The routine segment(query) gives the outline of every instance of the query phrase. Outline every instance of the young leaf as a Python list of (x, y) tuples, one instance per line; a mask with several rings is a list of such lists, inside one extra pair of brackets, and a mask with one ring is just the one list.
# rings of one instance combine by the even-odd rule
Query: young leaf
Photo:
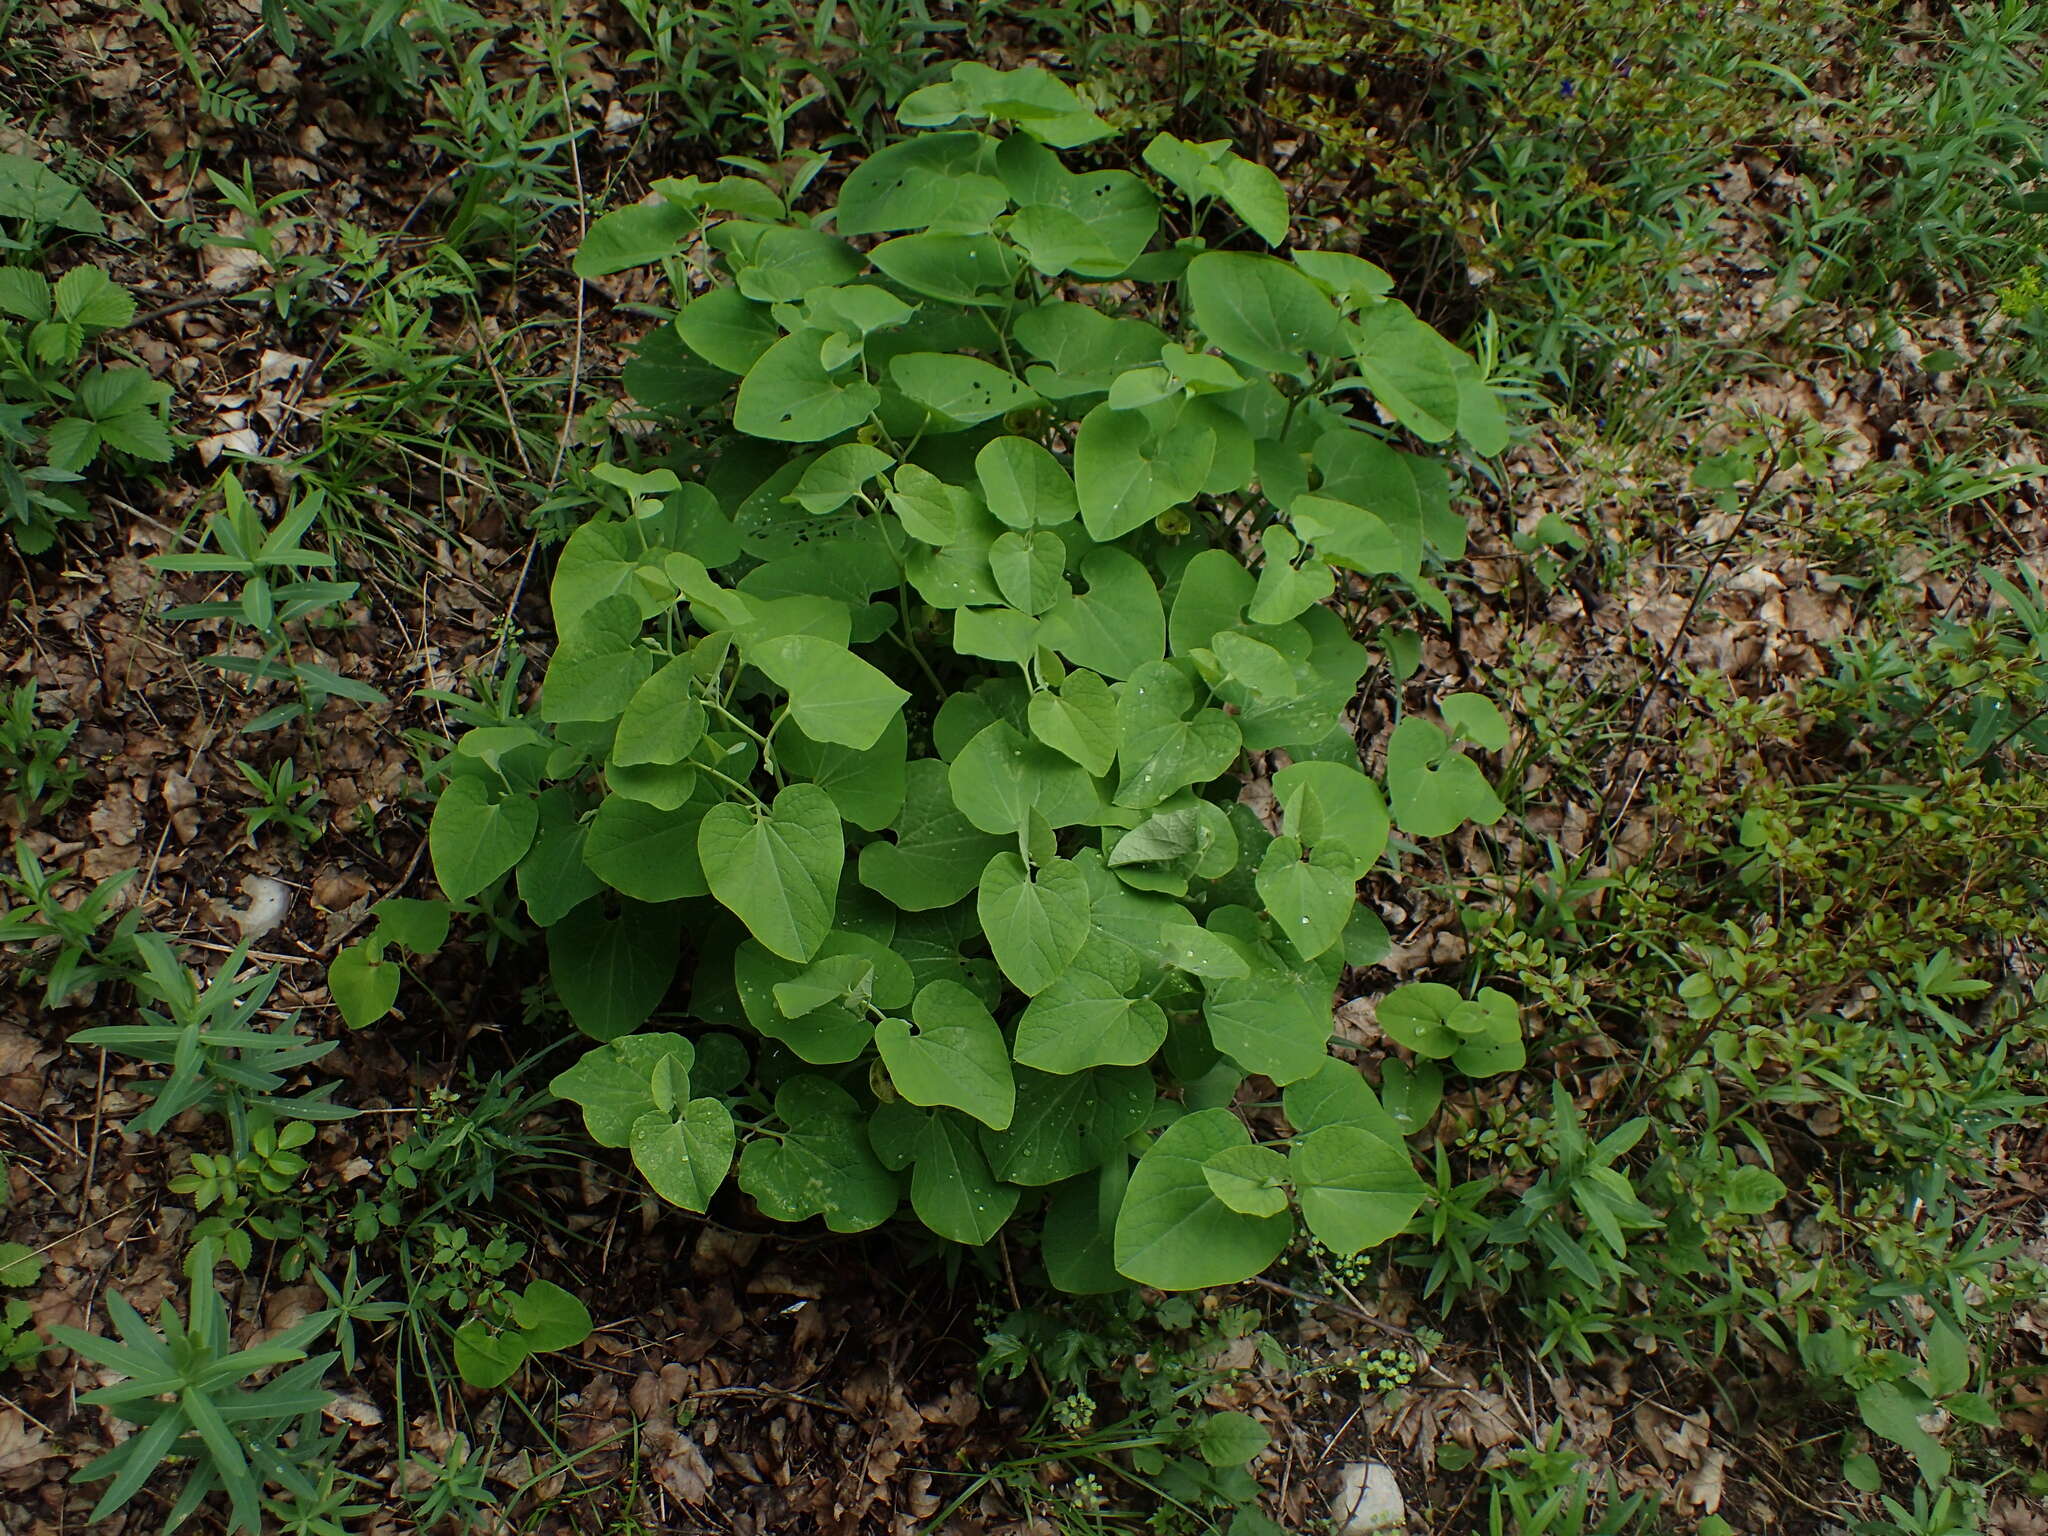
[(1447, 836), (1468, 819), (1489, 826), (1503, 815), (1506, 809), (1477, 764), (1450, 743), (1437, 726), (1411, 715), (1397, 726), (1387, 748), (1387, 780), (1395, 820), (1405, 832), (1419, 837)]

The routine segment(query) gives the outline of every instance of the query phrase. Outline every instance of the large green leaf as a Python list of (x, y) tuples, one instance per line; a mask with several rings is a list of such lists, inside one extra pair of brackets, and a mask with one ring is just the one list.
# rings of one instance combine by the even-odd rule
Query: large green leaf
[(1334, 988), (1313, 985), (1277, 964), (1269, 954), (1250, 954), (1250, 974), (1241, 978), (1204, 977), (1204, 1016), (1213, 1044), (1245, 1070), (1261, 1074), (1284, 1086), (1319, 1071), (1331, 1031), (1331, 1004)]
[(736, 1138), (731, 1114), (723, 1103), (709, 1097), (690, 1100), (679, 1115), (656, 1110), (643, 1115), (632, 1125), (630, 1144), (635, 1166), (658, 1196), (683, 1209), (703, 1213), (731, 1168)]
[(727, 373), (744, 375), (749, 372), (780, 336), (769, 305), (756, 303), (730, 287), (717, 287), (684, 305), (673, 320), (674, 331), (686, 345), (704, 361)]
[(1076, 437), (1074, 471), (1082, 520), (1090, 537), (1105, 545), (1192, 499), (1202, 489), (1216, 452), (1216, 435), (1210, 426), (1174, 400), (1139, 409), (1121, 410), (1105, 403), (1088, 412)]
[(1289, 1084), (1283, 1092), (1283, 1109), (1296, 1134), (1304, 1135), (1330, 1125), (1350, 1125), (1398, 1146), (1403, 1140), (1402, 1128), (1378, 1098), (1358, 1067), (1344, 1061), (1326, 1057), (1322, 1065), (1311, 1075)]
[(450, 901), (467, 901), (517, 864), (532, 844), (540, 820), (536, 802), (525, 794), (495, 794), (481, 778), (460, 777), (449, 780), (437, 801), (428, 834), (437, 883)]
[(901, 711), (892, 716), (874, 746), (864, 750), (811, 741), (795, 724), (785, 724), (775, 738), (776, 753), (787, 771), (826, 790), (845, 821), (870, 832), (892, 826), (904, 808), (906, 793), (907, 728)]
[(1321, 854), (1305, 860), (1299, 839), (1283, 835), (1269, 843), (1256, 877), (1256, 888), (1277, 928), (1301, 957), (1309, 961), (1329, 950), (1343, 934), (1356, 898), (1355, 879), (1339, 849), (1337, 868), (1330, 868)]
[(1243, 1123), (1227, 1109), (1210, 1109), (1183, 1116), (1163, 1131), (1134, 1169), (1115, 1230), (1115, 1261), (1119, 1272), (1140, 1283), (1168, 1290), (1189, 1290), (1234, 1283), (1263, 1271), (1285, 1248), (1295, 1229), (1286, 1214), (1262, 1217), (1235, 1212), (1215, 1196), (1203, 1171), (1208, 1160), (1226, 1149), (1251, 1145)]
[(868, 252), (875, 267), (914, 293), (954, 303), (972, 305), (1002, 303), (1008, 296), (1022, 266), (1010, 247), (988, 236), (945, 233), (919, 233), (886, 240)]
[(1005, 847), (1005, 839), (978, 829), (954, 804), (947, 765), (935, 759), (918, 759), (907, 766), (903, 810), (896, 822), (896, 843), (872, 842), (861, 850), (859, 865), (860, 882), (906, 911), (925, 911), (950, 906), (975, 889), (991, 855)]
[(706, 812), (715, 801), (708, 793), (669, 810), (616, 792), (602, 801), (586, 832), (582, 855), (587, 868), (613, 889), (641, 901), (662, 902), (705, 895), (709, 888), (698, 852), (699, 829)]
[(1328, 297), (1297, 268), (1273, 257), (1231, 252), (1204, 252), (1188, 265), (1186, 284), (1194, 322), (1225, 353), (1261, 371), (1306, 377), (1308, 354), (1341, 355), (1348, 351), (1342, 320)]
[(1010, 1058), (1001, 1030), (975, 995), (957, 983), (939, 981), (921, 988), (912, 1007), (912, 1024), (892, 1017), (877, 1024), (875, 1037), (880, 1056), (898, 1093), (910, 1103), (926, 1107), (947, 1106), (966, 1112), (997, 1132), (1010, 1127), (1017, 1094)]
[(1015, 1187), (999, 1184), (991, 1174), (970, 1122), (948, 1110), (930, 1113), (917, 1140), (911, 1184), (912, 1208), (921, 1221), (940, 1236), (972, 1247), (990, 1242), (1014, 1211), (1020, 1194)]
[(842, 235), (864, 235), (941, 227), (963, 233), (979, 233), (1008, 206), (1009, 198), (1002, 182), (986, 173), (996, 144), (980, 133), (940, 133), (922, 135), (896, 143), (868, 157), (848, 176), (840, 188), (835, 222)]
[(1027, 1186), (1049, 1185), (1124, 1157), (1123, 1143), (1143, 1125), (1156, 1099), (1151, 1073), (1143, 1067), (1104, 1068), (1054, 1076), (1020, 1066), (1017, 1070), (1017, 1103), (1011, 1129), (1004, 1133), (984, 1132), (982, 1137), (993, 1171), (1004, 1181)]
[(693, 658), (682, 655), (665, 664), (632, 694), (621, 717), (609, 761), (622, 766), (645, 764), (678, 764), (688, 757), (702, 737), (707, 717), (696, 696), (698, 686)]
[(1385, 1242), (1401, 1232), (1423, 1203), (1427, 1189), (1416, 1173), (1407, 1148), (1354, 1125), (1332, 1123), (1297, 1140), (1288, 1159), (1288, 1177), (1295, 1186), (1303, 1220), (1318, 1239), (1339, 1256), (1350, 1255)]
[(1391, 828), (1387, 809), (1377, 784), (1349, 763), (1314, 761), (1293, 763), (1273, 776), (1273, 793), (1283, 812), (1283, 831), (1312, 848), (1329, 851), (1342, 848), (1344, 864), (1355, 879), (1364, 877), (1385, 850)]
[(1022, 828), (1033, 809), (1040, 813), (1055, 830), (1077, 824), (1092, 824), (1102, 811), (1093, 780), (1074, 762), (1049, 748), (1026, 738), (1006, 721), (998, 720), (985, 727), (962, 749), (950, 767), (949, 780), (952, 799), (968, 820), (985, 833), (1013, 834)]
[(1159, 1005), (1147, 997), (1133, 996), (1138, 984), (1138, 965), (1121, 946), (1091, 945), (1081, 950), (1050, 985), (1039, 992), (1019, 1018), (1014, 1051), (1018, 1063), (1047, 1073), (1067, 1074), (1104, 1066), (1131, 1066), (1150, 1061), (1166, 1037), (1167, 1019)]
[(1455, 347), (1398, 301), (1388, 300), (1366, 309), (1355, 323), (1352, 338), (1360, 376), (1377, 401), (1410, 430), (1427, 442), (1443, 442), (1455, 433), (1460, 413), (1459, 365), (1464, 359)]
[(575, 275), (585, 279), (612, 274), (680, 254), (684, 244), (701, 222), (701, 214), (694, 208), (658, 200), (613, 210), (592, 223), (571, 264)]
[(881, 402), (880, 391), (856, 374), (841, 378), (828, 371), (819, 357), (825, 333), (807, 329), (783, 338), (768, 348), (750, 368), (741, 383), (735, 407), (734, 426), (749, 436), (779, 441), (810, 442), (832, 438), (863, 423)]
[(1004, 852), (989, 860), (980, 880), (976, 909), (996, 960), (1013, 985), (1028, 996), (1039, 994), (1059, 977), (1080, 950), (1089, 932), (1090, 899), (1085, 876), (1069, 861), (1051, 858), (1033, 872), (1016, 853)]
[(787, 635), (746, 647), (746, 659), (788, 692), (791, 718), (812, 741), (842, 745), (861, 752), (874, 746), (910, 696), (883, 673), (844, 647), (812, 635)]
[(1489, 826), (1503, 815), (1506, 809), (1479, 767), (1430, 722), (1411, 716), (1398, 724), (1387, 748), (1387, 780), (1394, 818), (1404, 831), (1418, 837), (1447, 836), (1468, 819)]
[(1235, 720), (1218, 710), (1205, 708), (1187, 718), (1195, 703), (1194, 685), (1172, 664), (1158, 660), (1138, 668), (1118, 689), (1121, 775), (1116, 796), (1117, 804), (1140, 808), (1155, 805), (1186, 785), (1209, 783), (1227, 770), (1240, 751), (1241, 735)]
[(1119, 736), (1117, 699), (1098, 673), (1077, 668), (1061, 684), (1058, 692), (1036, 692), (1029, 698), (1028, 721), (1033, 736), (1095, 776), (1106, 774), (1114, 762)]
[(897, 1211), (901, 1182), (878, 1162), (868, 1144), (863, 1112), (850, 1094), (829, 1079), (807, 1074), (788, 1078), (775, 1095), (775, 1115), (784, 1128), (780, 1137), (761, 1136), (748, 1142), (739, 1158), (738, 1183), (771, 1218), (791, 1223), (820, 1215), (835, 1232), (860, 1232), (879, 1225)]
[(771, 951), (792, 960), (809, 960), (830, 930), (845, 848), (840, 818), (828, 794), (812, 784), (793, 784), (781, 791), (770, 810), (725, 803), (710, 808), (699, 827), (698, 853), (713, 895), (744, 922), (755, 938)]
[(603, 900), (585, 902), (548, 930), (547, 942), (550, 976), (577, 1028), (599, 1040), (610, 1040), (638, 1029), (665, 996), (679, 962), (681, 918), (679, 907), (622, 901), (615, 916), (607, 914)]
[(1046, 616), (1042, 639), (1071, 663), (1113, 678), (1127, 678), (1147, 663), (1160, 661), (1165, 649), (1165, 619), (1157, 587), (1143, 563), (1120, 549), (1106, 548), (1089, 551), (1079, 568), (1088, 590), (1059, 602)]
[(1037, 403), (1037, 396), (1013, 376), (999, 368), (972, 357), (931, 352), (900, 353), (889, 362), (890, 381), (906, 397), (951, 426), (967, 426)]
[(1014, 436), (999, 436), (986, 443), (977, 454), (974, 467), (992, 515), (1013, 529), (1056, 526), (1077, 517), (1079, 506), (1073, 480), (1050, 451), (1034, 441)]

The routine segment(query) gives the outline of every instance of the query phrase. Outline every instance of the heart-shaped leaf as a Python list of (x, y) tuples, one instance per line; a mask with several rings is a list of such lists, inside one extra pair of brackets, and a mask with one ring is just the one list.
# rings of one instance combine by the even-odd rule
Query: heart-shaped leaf
[(843, 826), (829, 796), (812, 784), (786, 786), (768, 810), (724, 803), (706, 812), (698, 834), (698, 853), (712, 894), (745, 923), (755, 938), (771, 951), (792, 960), (809, 960), (830, 930), (844, 855)]

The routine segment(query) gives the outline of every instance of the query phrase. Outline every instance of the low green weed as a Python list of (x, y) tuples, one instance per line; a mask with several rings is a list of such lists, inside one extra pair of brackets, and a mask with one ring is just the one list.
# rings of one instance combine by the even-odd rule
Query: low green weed
[(0, 777), (13, 784), (16, 814), (24, 823), (36, 815), (55, 811), (68, 802), (85, 770), (67, 751), (79, 723), (75, 719), (60, 725), (43, 725), (37, 717), (38, 685), (31, 681), (9, 691), (0, 707)]
[[(190, 1299), (183, 1319), (166, 1299), (154, 1328), (117, 1292), (109, 1292), (105, 1305), (118, 1339), (61, 1326), (52, 1330), (58, 1342), (119, 1379), (80, 1395), (80, 1402), (106, 1409), (136, 1428), (117, 1447), (79, 1469), (78, 1479), (108, 1483), (90, 1518), (97, 1522), (120, 1510), (175, 1463), (191, 1469), (166, 1518), (166, 1530), (182, 1526), (211, 1494), (225, 1492), (230, 1505), (228, 1532), (263, 1530), (263, 1487), (290, 1482), (303, 1452), (321, 1443), (313, 1432), (332, 1395), (318, 1385), (336, 1355), (308, 1356), (308, 1348), (331, 1324), (327, 1313), (313, 1313), (247, 1350), (232, 1348), (228, 1311), (212, 1274), (219, 1255), (212, 1242), (200, 1241), (189, 1255)], [(246, 1386), (252, 1377), (276, 1371), (261, 1387)]]
[(15, 904), (0, 912), (0, 945), (22, 946), (20, 965), (24, 974), (43, 976), (44, 1007), (60, 1007), (76, 993), (131, 974), (141, 966), (138, 942), (141, 914), (132, 907), (116, 916), (113, 903), (135, 874), (125, 870), (97, 883), (77, 901), (67, 901), (58, 888), (60, 876), (46, 870), (26, 841), (15, 842), (16, 876), (0, 872), (0, 886)]
[(985, 1384), (1016, 1380), (1029, 1371), (1048, 1393), (1029, 1442), (1029, 1455), (991, 1469), (954, 1496), (948, 1508), (960, 1506), (993, 1481), (1028, 1509), (1050, 1512), (1065, 1529), (1194, 1532), (1215, 1530), (1220, 1519), (1243, 1536), (1268, 1531), (1249, 1464), (1268, 1448), (1271, 1436), (1263, 1422), (1237, 1409), (1212, 1407), (1250, 1367), (1223, 1363), (1249, 1342), (1248, 1361), (1285, 1364), (1285, 1351), (1260, 1328), (1256, 1312), (1228, 1306), (1210, 1316), (1186, 1298), (1169, 1298), (1150, 1307), (1131, 1294), (1090, 1300), (1054, 1300), (992, 1321), (979, 1369)]
[[(707, 462), (601, 469), (624, 513), (584, 525), (565, 544), (550, 587), (557, 641), (534, 715), (468, 730), (446, 758), (429, 840), (441, 890), (456, 903), (513, 888), (546, 939), (553, 988), (596, 1047), (552, 1083), (667, 1201), (703, 1211), (729, 1175), (772, 1217), (858, 1232), (909, 1206), (940, 1237), (977, 1247), (1027, 1213), (1054, 1283), (1073, 1290), (1221, 1284), (1263, 1270), (1305, 1223), (1344, 1254), (1393, 1237), (1425, 1198), (1400, 1131), (1355, 1067), (1327, 1052), (1339, 975), (1384, 953), (1386, 931), (1354, 892), (1399, 827), (1425, 839), (1503, 814), (1472, 751), (1504, 745), (1502, 716), (1473, 695), (1398, 724), (1382, 794), (1343, 716), (1372, 660), (1325, 601), (1344, 588), (1443, 613), (1437, 574), (1464, 549), (1445, 467), (1351, 407), (1363, 393), (1418, 440), (1498, 451), (1508, 430), (1478, 366), (1388, 296), (1389, 275), (1352, 256), (1283, 247), (1290, 211), (1279, 181), (1221, 145), (1155, 136), (1135, 171), (1069, 172), (1056, 150), (1100, 141), (1110, 129), (1050, 75), (966, 65), (902, 103), (904, 121), (934, 128), (866, 159), (841, 185), (829, 232), (787, 209), (827, 162), (804, 156), (791, 182), (683, 180), (595, 222), (575, 261), (582, 276), (708, 260), (716, 278), (643, 346), (628, 384), (726, 434)], [(1506, 994), (1403, 991), (1417, 1049), (1470, 1077), (1520, 1064), (1520, 1017)], [(1257, 1142), (1230, 1102), (1254, 1074), (1282, 1086), (1291, 1135)], [(1278, 834), (1238, 798), (1253, 762), (1280, 750)], [(690, 956), (693, 1034), (648, 1030)]]
[(96, 266), (80, 265), (69, 270), (53, 284), (29, 266), (0, 266), (0, 525), (23, 553), (41, 555), (53, 547), (63, 524), (82, 522), (89, 516), (81, 486), (86, 472), (102, 459), (115, 467), (169, 462), (174, 448), (165, 410), (172, 390), (135, 365), (83, 366), (87, 351), (96, 340), (127, 326), (136, 313), (133, 298)]
[[(315, 716), (331, 698), (367, 705), (385, 702), (382, 692), (319, 664), (291, 660), (295, 626), (330, 620), (334, 607), (355, 597), (359, 584), (298, 577), (297, 572), (331, 569), (335, 558), (302, 543), (320, 516), (325, 497), (317, 488), (293, 500), (275, 526), (267, 529), (238, 481), (229, 475), (220, 481), (225, 506), (207, 519), (206, 536), (214, 552), (151, 556), (150, 567), (169, 573), (200, 573), (240, 578), (234, 598), (170, 607), (163, 616), (170, 623), (225, 619), (233, 630), (245, 627), (263, 646), (260, 656), (245, 656), (228, 647), (202, 659), (209, 667), (265, 685), (284, 685), (291, 696), (240, 727), (252, 735)], [(269, 799), (276, 786), (265, 781), (260, 791)]]

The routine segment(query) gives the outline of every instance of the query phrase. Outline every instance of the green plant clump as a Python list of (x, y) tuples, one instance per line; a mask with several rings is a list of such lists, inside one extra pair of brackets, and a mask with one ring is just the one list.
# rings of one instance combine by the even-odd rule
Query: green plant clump
[[(1403, 436), (1497, 452), (1508, 434), (1476, 364), (1389, 296), (1389, 275), (1355, 256), (1283, 247), (1289, 208), (1278, 178), (1216, 144), (1156, 137), (1143, 162), (1191, 208), (1190, 234), (1165, 245), (1155, 184), (1131, 170), (1071, 171), (1060, 156), (1109, 130), (1050, 75), (964, 64), (902, 105), (917, 134), (854, 167), (827, 214), (792, 214), (822, 155), (783, 192), (757, 180), (677, 181), (594, 224), (576, 262), (585, 277), (657, 262), (714, 273), (628, 367), (642, 402), (712, 424), (702, 459), (603, 473), (630, 493), (630, 515), (583, 526), (563, 548), (550, 592), (557, 641), (534, 716), (468, 731), (448, 755), (430, 845), (445, 896), (462, 903), (509, 878), (546, 939), (554, 988), (595, 1047), (553, 1083), (669, 1202), (703, 1211), (729, 1175), (770, 1216), (854, 1233), (910, 1209), (942, 1238), (977, 1246), (1029, 1212), (1051, 1281), (1071, 1291), (1211, 1286), (1263, 1271), (1305, 1225), (1339, 1255), (1400, 1232), (1425, 1198), (1401, 1130), (1356, 1067), (1327, 1053), (1341, 971), (1384, 954), (1386, 931), (1355, 891), (1400, 829), (1427, 838), (1503, 811), (1466, 744), (1504, 746), (1505, 722), (1478, 697), (1398, 724), (1383, 786), (1363, 771), (1348, 711), (1371, 658), (1326, 600), (1341, 584), (1442, 613), (1432, 572), (1464, 551), (1444, 461), (1398, 447)], [(1394, 1008), (1416, 1048), (1476, 1076), (1522, 1064), (1514, 1001), (1436, 989)], [(1247, 1077), (1279, 1085), (1290, 1136), (1231, 1109)], [(688, 1032), (644, 1031), (689, 958)], [(1239, 797), (1270, 771), (1278, 831)]]

